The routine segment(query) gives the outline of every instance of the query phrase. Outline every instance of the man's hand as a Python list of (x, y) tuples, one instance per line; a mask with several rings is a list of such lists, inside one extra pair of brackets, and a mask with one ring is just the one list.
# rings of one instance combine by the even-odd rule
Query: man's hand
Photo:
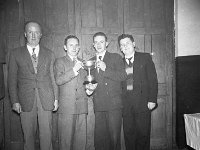
[(78, 73), (81, 68), (83, 69), (83, 65), (84, 66), (82, 62), (80, 61), (76, 61), (75, 66), (74, 64), (73, 71), (76, 73), (74, 74)]
[(21, 114), (21, 109), (22, 111), (20, 103), (14, 103), (12, 107), (13, 110), (19, 114), (20, 112)]
[(126, 71), (127, 75), (132, 74), (133, 74), (133, 68), (126, 68)]
[(96, 63), (96, 67), (102, 69), (100, 70), (105, 71), (106, 68), (106, 64), (102, 61), (97, 61)]
[(59, 107), (58, 102), (58, 100), (55, 100), (54, 103), (54, 107), (53, 111), (57, 111), (58, 107)]
[(98, 83), (93, 84), (91, 83), (87, 84), (86, 85), (86, 94), (88, 95), (92, 95), (98, 84)]
[(155, 108), (156, 104), (157, 103), (149, 102), (148, 103), (148, 109), (151, 110)]

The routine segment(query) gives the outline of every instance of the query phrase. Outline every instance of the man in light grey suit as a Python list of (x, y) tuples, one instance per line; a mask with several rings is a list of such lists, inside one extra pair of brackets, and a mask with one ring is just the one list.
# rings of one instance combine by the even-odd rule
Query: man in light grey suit
[(58, 107), (57, 92), (57, 88), (54, 77), (53, 70), (53, 66), (55, 58), (53, 52), (48, 49), (43, 47), (39, 45), (40, 40), (42, 36), (41, 26), (36, 22), (28, 22), (25, 26), (25, 36), (27, 40), (27, 44), (23, 47), (17, 48), (10, 53), (9, 61), (8, 76), (8, 82), (10, 98), (13, 110), (20, 114), (22, 128), (24, 135), (24, 150), (35, 150), (35, 135), (37, 127), (37, 121), (39, 126), (40, 150), (52, 150), (52, 110), (56, 111)]
[(70, 35), (65, 38), (64, 44), (64, 48), (66, 52), (66, 55), (60, 58), (56, 59), (54, 67), (55, 76), (56, 82), (59, 88), (59, 99), (58, 120), (59, 142), (59, 150), (86, 150), (86, 136), (87, 128), (86, 124), (87, 124), (86, 119), (88, 111), (88, 100), (85, 89), (84, 83), (84, 79), (86, 75), (86, 71), (83, 69), (83, 65), (82, 60), (78, 56), (79, 51), (80, 49), (79, 44), (79, 40), (75, 35)]

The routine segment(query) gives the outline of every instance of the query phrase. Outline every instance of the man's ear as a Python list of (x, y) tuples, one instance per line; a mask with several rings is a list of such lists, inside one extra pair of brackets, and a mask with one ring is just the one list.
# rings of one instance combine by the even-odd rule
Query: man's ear
[(67, 51), (67, 48), (65, 44), (64, 46), (64, 50)]
[(24, 36), (27, 37), (27, 35), (24, 31)]
[(136, 44), (135, 43), (134, 41), (133, 44), (134, 48)]

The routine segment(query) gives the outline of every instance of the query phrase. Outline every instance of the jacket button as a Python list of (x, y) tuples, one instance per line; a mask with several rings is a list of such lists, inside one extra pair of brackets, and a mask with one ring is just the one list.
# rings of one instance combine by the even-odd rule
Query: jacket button
[(104, 84), (107, 85), (107, 83)]

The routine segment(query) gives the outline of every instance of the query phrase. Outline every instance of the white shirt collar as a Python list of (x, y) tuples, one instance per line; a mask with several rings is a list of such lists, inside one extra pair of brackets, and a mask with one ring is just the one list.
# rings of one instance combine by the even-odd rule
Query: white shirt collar
[[(131, 56), (127, 57), (127, 56), (125, 56), (125, 59), (128, 65), (129, 64), (129, 61), (128, 60), (129, 58), (131, 58), (131, 62), (133, 63), (134, 62), (134, 54), (136, 53), (134, 52)], [(131, 57), (132, 57), (132, 58)]]
[(39, 54), (39, 48), (40, 50), (39, 45), (39, 43), (36, 47), (32, 47), (29, 45), (27, 45), (27, 49), (28, 49), (30, 55), (32, 55), (33, 51), (33, 48), (35, 48), (34, 52), (35, 52), (37, 58)]
[(78, 57), (75, 57), (74, 57), (70, 55), (67, 53), (67, 54), (73, 62), (75, 60), (73, 59)]
[(101, 56), (101, 60), (103, 60), (106, 52), (106, 50), (100, 54), (97, 53), (96, 56), (97, 61), (99, 61), (99, 56)]

